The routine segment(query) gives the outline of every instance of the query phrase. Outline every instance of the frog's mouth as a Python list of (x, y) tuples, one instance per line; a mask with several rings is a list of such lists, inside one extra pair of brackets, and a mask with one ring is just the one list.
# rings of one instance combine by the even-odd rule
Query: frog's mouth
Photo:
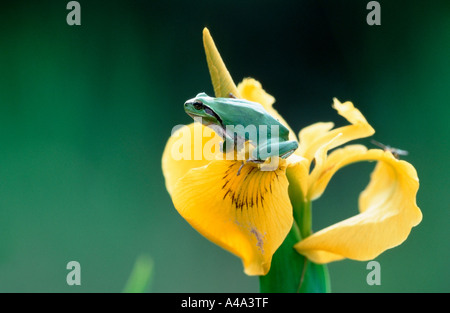
[[(215, 125), (219, 127), (224, 128), (222, 122), (222, 120), (213, 112), (210, 114), (204, 115), (187, 112), (188, 115), (195, 120), (199, 118), (201, 118), (201, 120), (202, 124), (206, 126)], [(215, 123), (212, 119), (213, 116), (218, 122), (219, 123)]]
[(195, 118), (200, 117), (202, 116), (190, 113), (187, 112), (187, 113), (190, 117), (194, 119)]

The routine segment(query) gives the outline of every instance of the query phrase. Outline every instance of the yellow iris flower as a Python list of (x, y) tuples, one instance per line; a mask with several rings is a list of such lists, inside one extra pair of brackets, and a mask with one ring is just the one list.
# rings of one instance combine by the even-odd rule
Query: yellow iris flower
[[(245, 273), (249, 275), (264, 275), (268, 273), (273, 255), (284, 240), (295, 222), (292, 198), (307, 204), (321, 196), (333, 175), (344, 166), (361, 161), (377, 161), (368, 186), (361, 194), (359, 200), (359, 214), (314, 233), (302, 234), (303, 239), (293, 247), (313, 262), (322, 264), (346, 258), (357, 260), (371, 260), (384, 251), (400, 244), (406, 239), (412, 228), (421, 222), (422, 214), (415, 202), (419, 184), (417, 173), (413, 166), (407, 162), (396, 159), (391, 152), (378, 149), (368, 149), (361, 145), (351, 145), (329, 151), (350, 141), (372, 135), (374, 131), (359, 110), (350, 102), (342, 103), (334, 99), (333, 108), (351, 124), (333, 129), (333, 123), (316, 123), (301, 130), (299, 134), (299, 147), (296, 152), (285, 160), (280, 158), (278, 168), (273, 171), (260, 171), (260, 164), (246, 163), (240, 175), (236, 174), (242, 162), (218, 157), (221, 153), (218, 149), (208, 149), (216, 158), (195, 157), (194, 136), (200, 134), (202, 154), (206, 146), (212, 147), (222, 139), (199, 123), (188, 125), (174, 133), (169, 139), (163, 154), (162, 165), (168, 191), (178, 212), (201, 234), (216, 244), (241, 258)], [(260, 83), (253, 79), (244, 79), (239, 85), (235, 85), (222, 60), (207, 29), (204, 29), (203, 36), (207, 59), (216, 97), (226, 97), (231, 92), (237, 97), (260, 103), (267, 111), (290, 129), (291, 139), (297, 140), (295, 134), (272, 106), (276, 99), (264, 91)], [(173, 158), (173, 151), (181, 146), (188, 150), (189, 158)], [(309, 217), (304, 215), (306, 223)]]

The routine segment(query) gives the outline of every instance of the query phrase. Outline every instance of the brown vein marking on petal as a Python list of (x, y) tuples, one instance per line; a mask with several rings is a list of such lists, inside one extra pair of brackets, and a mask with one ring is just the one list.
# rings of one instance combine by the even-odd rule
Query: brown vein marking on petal
[(231, 180), (226, 179), (226, 177), (224, 177), (225, 181), (224, 186), (223, 184), (222, 189), (226, 189), (225, 188), (230, 181)]
[(261, 171), (256, 166), (250, 165), (244, 165), (239, 176), (236, 175), (238, 168), (242, 165), (238, 162), (232, 162), (228, 168), (223, 178), (225, 182), (222, 187), (223, 193), (223, 201), (227, 198), (231, 199), (231, 203), (235, 208), (240, 210), (247, 209), (257, 206), (263, 208), (265, 200), (266, 194), (272, 194), (273, 192), (272, 184), (277, 183), (274, 181), (279, 179), (277, 171)]
[(223, 197), (224, 200), (228, 194), (229, 194), (231, 190), (229, 188)]
[(247, 178), (248, 177), (249, 177), (252, 172), (252, 171), (256, 169), (256, 167), (251, 167), (250, 171), (249, 171), (245, 177), (246, 180)]
[(223, 175), (223, 179), (224, 179), (228, 176), (230, 172), (233, 168), (234, 167), (234, 163), (231, 163), (226, 171), (224, 177)]

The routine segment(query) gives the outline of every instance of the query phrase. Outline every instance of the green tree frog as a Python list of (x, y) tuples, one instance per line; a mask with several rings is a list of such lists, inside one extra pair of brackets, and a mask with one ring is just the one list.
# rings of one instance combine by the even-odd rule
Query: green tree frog
[(222, 146), (222, 151), (230, 151), (231, 147), (234, 149), (240, 149), (245, 142), (249, 141), (251, 145), (255, 147), (252, 151), (251, 155), (247, 162), (262, 163), (271, 157), (277, 157), (286, 158), (292, 154), (298, 147), (298, 142), (294, 140), (289, 140), (289, 130), (282, 124), (268, 113), (261, 104), (243, 99), (239, 99), (230, 94), (230, 98), (217, 98), (211, 97), (204, 93), (199, 93), (196, 97), (185, 102), (184, 106), (186, 113), (194, 119), (200, 117), (202, 124), (211, 128), (220, 136), (224, 139)]

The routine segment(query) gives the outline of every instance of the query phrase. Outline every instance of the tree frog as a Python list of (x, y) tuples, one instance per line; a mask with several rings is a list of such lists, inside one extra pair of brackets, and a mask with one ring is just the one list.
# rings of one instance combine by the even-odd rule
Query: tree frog
[(292, 154), (298, 147), (298, 142), (294, 140), (289, 140), (289, 130), (276, 119), (267, 112), (261, 104), (243, 99), (239, 99), (230, 94), (230, 98), (216, 98), (208, 96), (206, 93), (200, 93), (195, 97), (185, 102), (184, 106), (186, 113), (193, 118), (197, 117), (201, 117), (202, 124), (211, 128), (220, 136), (224, 139), (222, 151), (229, 151), (230, 147), (236, 149), (240, 148), (239, 144), (248, 141), (255, 147), (252, 152), (250, 157), (246, 162), (262, 163), (269, 158), (274, 156), (286, 158)]

